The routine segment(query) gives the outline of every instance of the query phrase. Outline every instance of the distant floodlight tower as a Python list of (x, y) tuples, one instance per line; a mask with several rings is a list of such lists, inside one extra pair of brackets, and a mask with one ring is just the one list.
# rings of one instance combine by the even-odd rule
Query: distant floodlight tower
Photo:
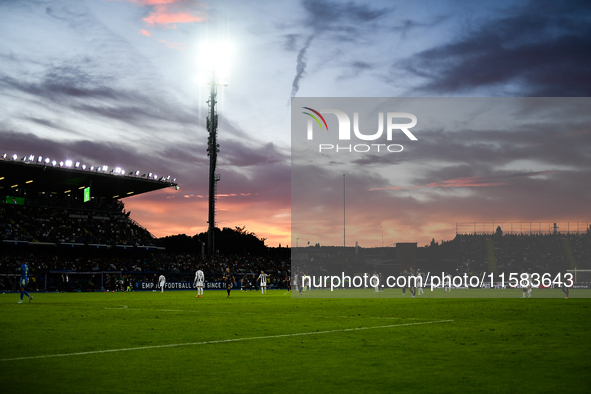
[(228, 67), (230, 62), (231, 48), (227, 43), (219, 43), (217, 44), (206, 44), (202, 45), (200, 53), (200, 58), (202, 70), (201, 80), (210, 84), (210, 94), (207, 102), (209, 107), (207, 120), (208, 140), (208, 146), (207, 150), (210, 161), (209, 170), (209, 201), (208, 224), (208, 256), (213, 257), (215, 253), (215, 238), (214, 233), (216, 226), (215, 218), (216, 214), (216, 199), (217, 183), (220, 179), (220, 175), (216, 174), (217, 158), (217, 153), (219, 153), (219, 145), (217, 142), (217, 134), (218, 118), (216, 106), (217, 102), (217, 86), (227, 86)]

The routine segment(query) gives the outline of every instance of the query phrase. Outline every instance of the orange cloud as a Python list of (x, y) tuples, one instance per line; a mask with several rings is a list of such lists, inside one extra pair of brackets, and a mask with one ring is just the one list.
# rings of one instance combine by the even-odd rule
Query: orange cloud
[(419, 186), (399, 187), (395, 187), (377, 188), (369, 189), (370, 191), (385, 190), (398, 190), (409, 189), (428, 188), (441, 187), (445, 188), (452, 187), (486, 187), (507, 185), (507, 183), (490, 180), (485, 179), (477, 177), (467, 177), (463, 178), (457, 178), (440, 182), (431, 183), (424, 185)]
[(141, 28), (140, 33), (149, 37), (151, 37), (151, 35), (147, 30), (143, 29), (142, 30)]
[(158, 5), (154, 7), (154, 11), (149, 14), (147, 18), (143, 18), (143, 21), (147, 24), (151, 26), (160, 25), (173, 25), (179, 23), (186, 23), (201, 22), (205, 20), (205, 17), (202, 15), (193, 15), (188, 12), (170, 12), (167, 5)]
[(194, 10), (195, 7), (203, 7), (203, 4), (198, 2), (185, 0), (120, 0), (123, 1), (128, 1), (138, 5), (152, 8), (152, 11), (143, 20), (146, 24), (153, 27), (157, 26), (170, 27), (175, 28), (177, 23), (188, 23), (201, 22), (206, 20), (205, 12), (198, 10)]
[(184, 48), (185, 44), (184, 43), (170, 42), (167, 41), (162, 39), (158, 39), (157, 41), (165, 44), (170, 48), (175, 49), (182, 50), (186, 49)]
[(554, 174), (561, 172), (557, 170), (546, 170), (544, 171), (512, 174), (494, 178), (480, 177), (472, 177), (456, 178), (439, 182), (430, 183), (425, 185), (402, 187), (394, 187), (374, 188), (368, 190), (370, 191), (389, 190), (418, 189), (440, 187), (444, 188), (453, 187), (484, 187), (503, 186), (509, 184), (501, 180), (522, 177), (534, 177)]

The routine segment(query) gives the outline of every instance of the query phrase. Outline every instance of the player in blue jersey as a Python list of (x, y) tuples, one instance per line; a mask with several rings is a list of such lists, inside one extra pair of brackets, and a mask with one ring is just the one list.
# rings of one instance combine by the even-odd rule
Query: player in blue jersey
[(26, 263), (23, 263), (21, 267), (20, 286), (20, 301), (18, 301), (18, 303), (22, 303), (23, 297), (23, 295), (27, 295), (29, 298), (29, 302), (34, 298), (28, 294), (25, 289), (29, 279), (28, 280), (29, 269)]

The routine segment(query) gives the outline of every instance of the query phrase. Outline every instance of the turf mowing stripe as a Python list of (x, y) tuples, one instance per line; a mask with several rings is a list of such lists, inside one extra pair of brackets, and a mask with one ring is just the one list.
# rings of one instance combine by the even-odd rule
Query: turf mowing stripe
[(4, 359), (0, 359), (0, 362), (39, 359), (61, 357), (77, 356), (118, 352), (140, 350), (166, 348), (186, 346), (192, 346), (236, 342), (250, 340), (270, 339), (277, 338), (298, 336), (324, 334), (332, 333), (358, 331), (365, 330), (390, 328), (407, 326), (431, 324), (451, 322), (454, 320), (441, 320), (434, 321), (400, 324), (370, 327), (366, 327), (343, 329), (323, 331), (310, 332), (286, 334), (281, 334), (268, 336), (250, 337), (221, 340), (186, 343), (178, 344), (158, 345), (117, 349), (104, 350), (72, 353), (34, 356)]

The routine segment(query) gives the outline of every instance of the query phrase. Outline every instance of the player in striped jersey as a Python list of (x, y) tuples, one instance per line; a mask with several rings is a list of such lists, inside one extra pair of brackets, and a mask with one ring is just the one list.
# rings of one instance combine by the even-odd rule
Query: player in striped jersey
[(195, 297), (203, 297), (204, 276), (204, 274), (200, 267), (199, 268), (196, 272), (196, 275), (194, 281), (194, 286), (197, 286), (198, 291), (198, 295)]
[(261, 294), (266, 294), (267, 280), (267, 276), (269, 276), (269, 275), (264, 273), (264, 271), (261, 271), (261, 273), (257, 279), (259, 281), (261, 290)]

